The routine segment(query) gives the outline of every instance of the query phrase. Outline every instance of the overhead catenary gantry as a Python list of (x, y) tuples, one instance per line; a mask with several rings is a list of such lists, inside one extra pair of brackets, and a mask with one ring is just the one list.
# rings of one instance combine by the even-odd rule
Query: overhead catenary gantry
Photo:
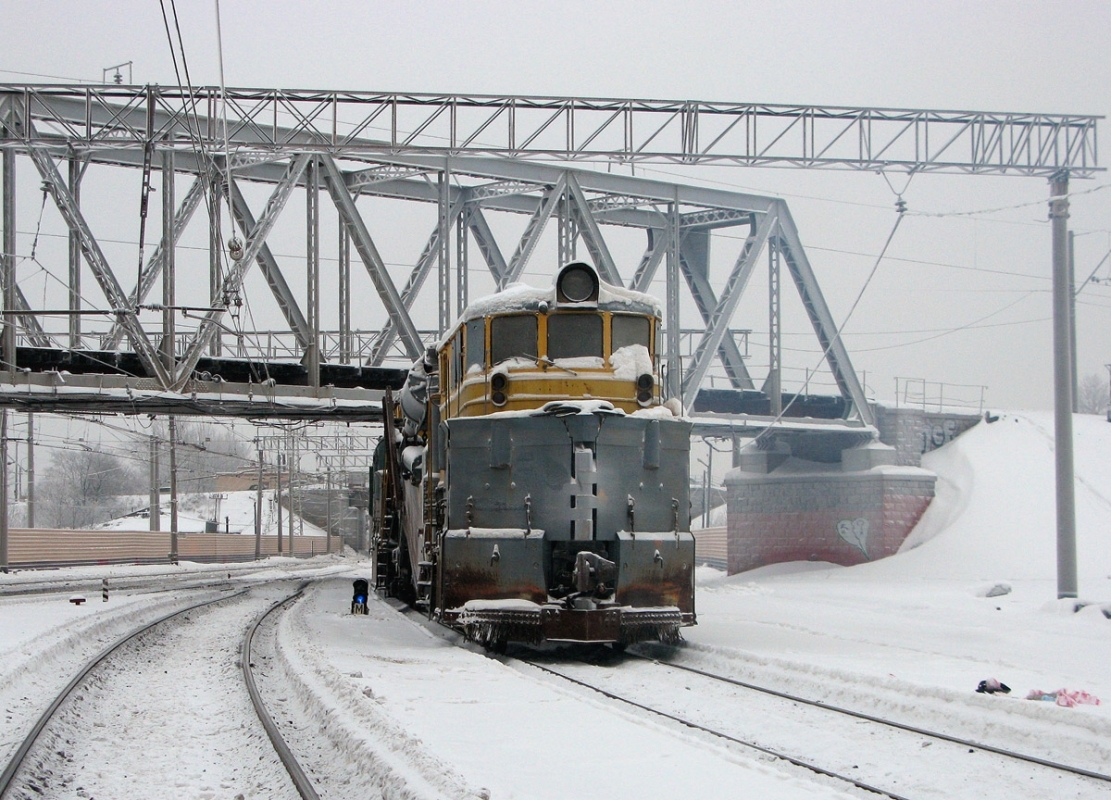
[[(118, 405), (224, 409), (248, 416), (278, 396), (273, 385), (297, 399), (300, 414), (376, 398), (392, 378), (378, 368), (415, 360), (467, 302), (472, 244), (498, 288), (520, 279), (549, 226), (557, 228), (559, 261), (585, 254), (607, 281), (643, 290), (664, 270), (667, 390), (689, 409), (713, 361), (736, 389), (756, 388), (732, 318), (763, 251), (771, 264), (770, 331), (779, 331), (778, 268), (785, 266), (802, 301), (838, 391), (863, 422), (871, 422), (867, 404), (786, 204), (782, 199), (682, 185), (571, 167), (574, 161), (707, 163), (992, 174), (1089, 176), (1096, 171), (1096, 117), (634, 100), (195, 88), (21, 85), (0, 87), (0, 143), (4, 156), (4, 360), (9, 368), (3, 402), (23, 408), (103, 410)], [(158, 245), (136, 275), (127, 264), (110, 263), (81, 210), (81, 181), (88, 164), (140, 168), (149, 187), (152, 172), (161, 172), (162, 230)], [(16, 156), (27, 158), (70, 232), (68, 308), (35, 308), (19, 285), (15, 226)], [(437, 205), (436, 221), (403, 284), (396, 283), (357, 204), (363, 196)], [(208, 305), (190, 310), (189, 328), (176, 320), (174, 247), (204, 200), (211, 233)], [(295, 190), (306, 194), (305, 307), (291, 287), (289, 259), (279, 260), (267, 244)], [(339, 220), (337, 331), (321, 328), (320, 198), (329, 198)], [(247, 274), (257, 264), (289, 330), (262, 332), (229, 325)], [(384, 318), (361, 323), (352, 316), (351, 245), (385, 310)], [(637, 263), (617, 263), (602, 231), (615, 226), (643, 231), (645, 247)], [(741, 243), (725, 278), (711, 273), (710, 233), (725, 228), (739, 228)], [(525, 232), (507, 247), (496, 237), (489, 216), (502, 213), (526, 216)], [(436, 327), (419, 331), (411, 312), (420, 297), (430, 301), (435, 286)], [(766, 381), (773, 413), (779, 409), (779, 348), (773, 340)], [(223, 205), (229, 210), (242, 246), (229, 259), (219, 217)], [(271, 187), (265, 207), (253, 211), (243, 190), (247, 182)], [(82, 259), (104, 298), (92, 301), (80, 283)], [(66, 330), (47, 330), (51, 311), (63, 312)], [(699, 316), (683, 318), (683, 286)], [(187, 175), (192, 181), (179, 197), (174, 177)], [(163, 295), (150, 300), (160, 276)]]

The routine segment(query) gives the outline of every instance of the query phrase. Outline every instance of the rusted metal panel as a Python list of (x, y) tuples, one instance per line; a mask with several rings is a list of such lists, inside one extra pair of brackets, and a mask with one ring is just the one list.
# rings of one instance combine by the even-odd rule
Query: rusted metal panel
[(623, 531), (618, 534), (618, 552), (619, 576), (615, 600), (620, 604), (639, 607), (675, 607), (684, 612), (694, 613), (694, 537), (688, 532), (670, 532), (632, 533)]
[(517, 599), (540, 603), (546, 602), (547, 592), (543, 566), (543, 549), (544, 531), (537, 529), (531, 531), (506, 529), (502, 531), (478, 530), (450, 530), (445, 537), (442, 550), (443, 589), (442, 604), (443, 609), (456, 609), (473, 600)]

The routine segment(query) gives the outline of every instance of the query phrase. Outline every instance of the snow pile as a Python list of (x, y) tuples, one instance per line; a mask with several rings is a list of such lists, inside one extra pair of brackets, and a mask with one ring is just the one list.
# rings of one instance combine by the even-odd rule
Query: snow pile
[[(977, 425), (950, 444), (924, 457), (923, 466), (938, 473), (937, 497), (904, 544), (899, 558), (875, 563), (869, 570), (879, 574), (955, 579), (1056, 581), (1056, 516), (1053, 426), (1051, 414), (1001, 414), (997, 422)], [(1096, 595), (1111, 602), (1111, 458), (1111, 424), (1093, 415), (1076, 415), (1074, 421), (1078, 573), (1081, 589), (1101, 587)]]

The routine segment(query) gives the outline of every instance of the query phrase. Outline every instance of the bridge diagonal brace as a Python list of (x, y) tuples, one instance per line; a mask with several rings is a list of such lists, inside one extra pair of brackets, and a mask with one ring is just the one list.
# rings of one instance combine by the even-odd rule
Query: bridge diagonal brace
[(127, 299), (71, 193), (48, 152), (36, 146), (29, 146), (27, 150), (69, 229), (76, 234), (86, 261), (98, 282), (106, 298), (117, 315), (117, 320), (127, 335), (145, 370), (164, 388), (170, 388), (172, 381), (169, 373), (161, 362), (159, 353), (141, 327), (135, 310), (128, 305)]
[(35, 347), (52, 347), (52, 342), (35, 316), (31, 314), (31, 308), (18, 282), (15, 287), (15, 297), (16, 307), (21, 313), (17, 315), (29, 339)]
[[(307, 348), (313, 339), (309, 325), (281, 271), (280, 267), (267, 244), (263, 242), (259, 248), (256, 260), (290, 329), (294, 334), (300, 347)], [(258, 225), (236, 181), (232, 179), (230, 183), (230, 193), (229, 202), (234, 220), (249, 242), (254, 235)]]
[[(437, 256), (443, 227), (437, 222), (400, 296), (403, 305), (407, 310), (411, 308), (414, 301), (425, 281)], [(387, 323), (367, 362), (370, 366), (380, 366), (397, 335), (397, 329), (391, 318)], [(457, 199), (449, 209), (447, 217), (448, 225), (454, 225), (462, 212), (465, 204), (461, 199)]]
[[(777, 215), (765, 214), (747, 239), (718, 300), (711, 311), (704, 315), (707, 327), (695, 351), (692, 365), (684, 377), (683, 395), (687, 400), (688, 412), (694, 401), (694, 389), (699, 386), (705, 375), (712, 353), (720, 351), (726, 341), (725, 334), (736, 307), (745, 290), (759, 256), (777, 223)], [(687, 279), (691, 283), (692, 293), (697, 293), (692, 270), (686, 269), (684, 271), (692, 276)], [(751, 380), (742, 359), (739, 364), (748, 383), (751, 387)]]
[(555, 185), (549, 188), (533, 215), (523, 235), (511, 260), (503, 282), (499, 283), (499, 289), (504, 289), (508, 284), (518, 280), (538, 242), (548, 221), (559, 203), (567, 186), (567, 172), (563, 171)]
[(572, 208), (579, 225), (581, 235), (603, 280), (613, 285), (623, 286), (623, 281), (596, 222), (591, 212), (585, 196), (577, 180), (572, 173), (567, 173), (567, 190), (572, 202)]
[(285, 174), (274, 190), (261, 217), (252, 229), (252, 233), (245, 244), (242, 257), (235, 262), (224, 279), (218, 304), (206, 313), (193, 339), (179, 364), (174, 388), (181, 388), (189, 379), (199, 360), (209, 345), (209, 341), (216, 332), (221, 318), (226, 311), (226, 305), (230, 295), (238, 290), (251, 263), (255, 261), (265, 243), (266, 238), (308, 165), (310, 155), (302, 152), (289, 165)]
[(666, 237), (666, 230), (659, 228), (647, 228), (646, 232), (648, 240), (648, 244), (632, 280), (630, 288), (636, 291), (647, 292), (649, 286), (654, 278), (659, 266), (667, 252)]
[(508, 269), (504, 256), (499, 248), (480, 205), (474, 202), (467, 203), (465, 215), (466, 224), (472, 235), (490, 271), (498, 285), (503, 285)]
[[(173, 225), (173, 242), (176, 246), (182, 233), (202, 199), (206, 188), (204, 179), (197, 177), (182, 200), (175, 215)], [(144, 301), (152, 288), (163, 267), (164, 259), (163, 243), (160, 241), (158, 246), (148, 261), (141, 274), (138, 287), (129, 296), (129, 308), (135, 308)], [(119, 322), (115, 321), (112, 326), (106, 340), (106, 349), (114, 349), (118, 347), (124, 332)]]
[(320, 159), (324, 169), (325, 184), (343, 222), (385, 307), (387, 313), (401, 336), (407, 355), (415, 361), (423, 356), (423, 344), (379, 253), (351, 197), (342, 174), (332, 157), (325, 156)]
[(856, 412), (866, 425), (874, 424), (873, 416), (831, 313), (826, 304), (799, 238), (798, 233), (785, 201), (777, 201), (779, 221), (779, 238), (778, 243), (824, 353), (826, 361), (843, 397), (852, 401)]

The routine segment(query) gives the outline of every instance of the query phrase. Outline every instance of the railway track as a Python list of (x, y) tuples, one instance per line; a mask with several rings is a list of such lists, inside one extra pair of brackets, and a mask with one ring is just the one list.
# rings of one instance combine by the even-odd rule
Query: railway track
[(274, 603), (248, 628), (241, 649), (241, 667), (244, 678), (254, 709), (282, 763), (302, 800), (319, 800), (319, 796), (312, 782), (284, 738), (278, 726), (266, 706), (256, 683), (251, 655), (254, 637), (265, 620), (276, 610), (294, 602), (302, 596), (304, 589), (303, 584), (295, 594)]
[[(249, 588), (232, 593), (224, 593), (164, 614), (127, 632), (87, 661), (48, 705), (15, 750), (0, 777), (0, 797), (24, 797), (49, 796), (58, 789), (81, 794), (85, 787), (75, 786), (77, 768), (67, 765), (73, 751), (81, 747), (63, 719), (69, 708), (71, 716), (82, 717), (71, 709), (76, 702), (88, 703), (87, 696), (96, 693), (95, 681), (111, 685), (114, 658), (126, 659), (125, 651), (132, 646), (145, 656), (146, 663), (160, 664), (158, 655), (150, 652), (157, 644), (142, 645), (140, 640), (149, 636), (167, 638), (173, 633), (167, 628), (187, 626), (192, 613), (204, 610), (212, 614), (215, 607), (249, 594)], [(251, 659), (252, 640), (263, 620), (300, 596), (303, 586), (298, 591), (273, 603), (248, 626), (240, 647), (242, 675), (255, 710), (282, 765), (293, 781), (293, 787), (303, 800), (316, 800), (317, 795), (273, 723), (254, 682)], [(112, 693), (106, 695), (113, 706), (126, 706), (132, 700), (139, 704), (132, 714), (144, 713), (145, 700)], [(173, 796), (172, 786), (151, 787), (146, 796)], [(294, 796), (291, 790), (275, 786), (266, 794), (273, 797)], [(124, 677), (123, 686), (130, 690), (129, 672), (116, 670)], [(92, 766), (103, 768), (101, 757)], [(35, 764), (29, 764), (31, 755), (36, 753)], [(201, 618), (200, 627), (212, 621)], [(105, 755), (93, 749), (94, 757)]]
[[(1111, 776), (1101, 772), (848, 709), (686, 665), (665, 662), (635, 653), (627, 653), (611, 663), (621, 663), (623, 671), (635, 663), (654, 671), (665, 670), (670, 677), (666, 682), (651, 681), (639, 695), (629, 691), (629, 680), (623, 689), (615, 689), (614, 670), (587, 659), (541, 659), (512, 654), (508, 657), (558, 679), (721, 740), (767, 755), (873, 794), (897, 800), (936, 795), (939, 789), (899, 775), (890, 778), (890, 763), (865, 764), (885, 749), (911, 759), (931, 747), (931, 756), (944, 765), (946, 759), (990, 754), (1002, 761), (1027, 767), (1016, 774), (1014, 766), (984, 764), (985, 777), (997, 773), (1031, 793), (1013, 796), (1111, 797)], [(761, 730), (761, 721), (776, 713), (809, 720), (807, 738), (814, 742), (814, 729), (829, 729), (818, 748), (829, 768), (783, 743), (769, 743), (774, 737)], [(682, 690), (667, 697), (661, 686), (681, 687), (689, 691), (691, 677), (729, 688), (711, 713), (703, 709), (701, 718), (689, 709), (683, 711)], [(946, 797), (976, 796), (975, 787), (940, 787)], [(773, 704), (753, 712), (752, 694), (769, 699)], [(854, 742), (872, 742), (872, 757), (853, 747)], [(828, 743), (840, 739), (850, 752), (839, 752)], [(876, 739), (884, 739), (890, 745), (876, 748)], [(798, 709), (812, 710), (815, 714), (798, 715)], [(875, 728), (890, 732), (885, 736), (876, 736)], [(829, 722), (833, 718), (850, 721), (846, 724)], [(943, 765), (937, 779), (944, 785)], [(643, 698), (644, 692), (653, 696), (651, 702)], [(745, 725), (732, 724), (743, 717)]]

